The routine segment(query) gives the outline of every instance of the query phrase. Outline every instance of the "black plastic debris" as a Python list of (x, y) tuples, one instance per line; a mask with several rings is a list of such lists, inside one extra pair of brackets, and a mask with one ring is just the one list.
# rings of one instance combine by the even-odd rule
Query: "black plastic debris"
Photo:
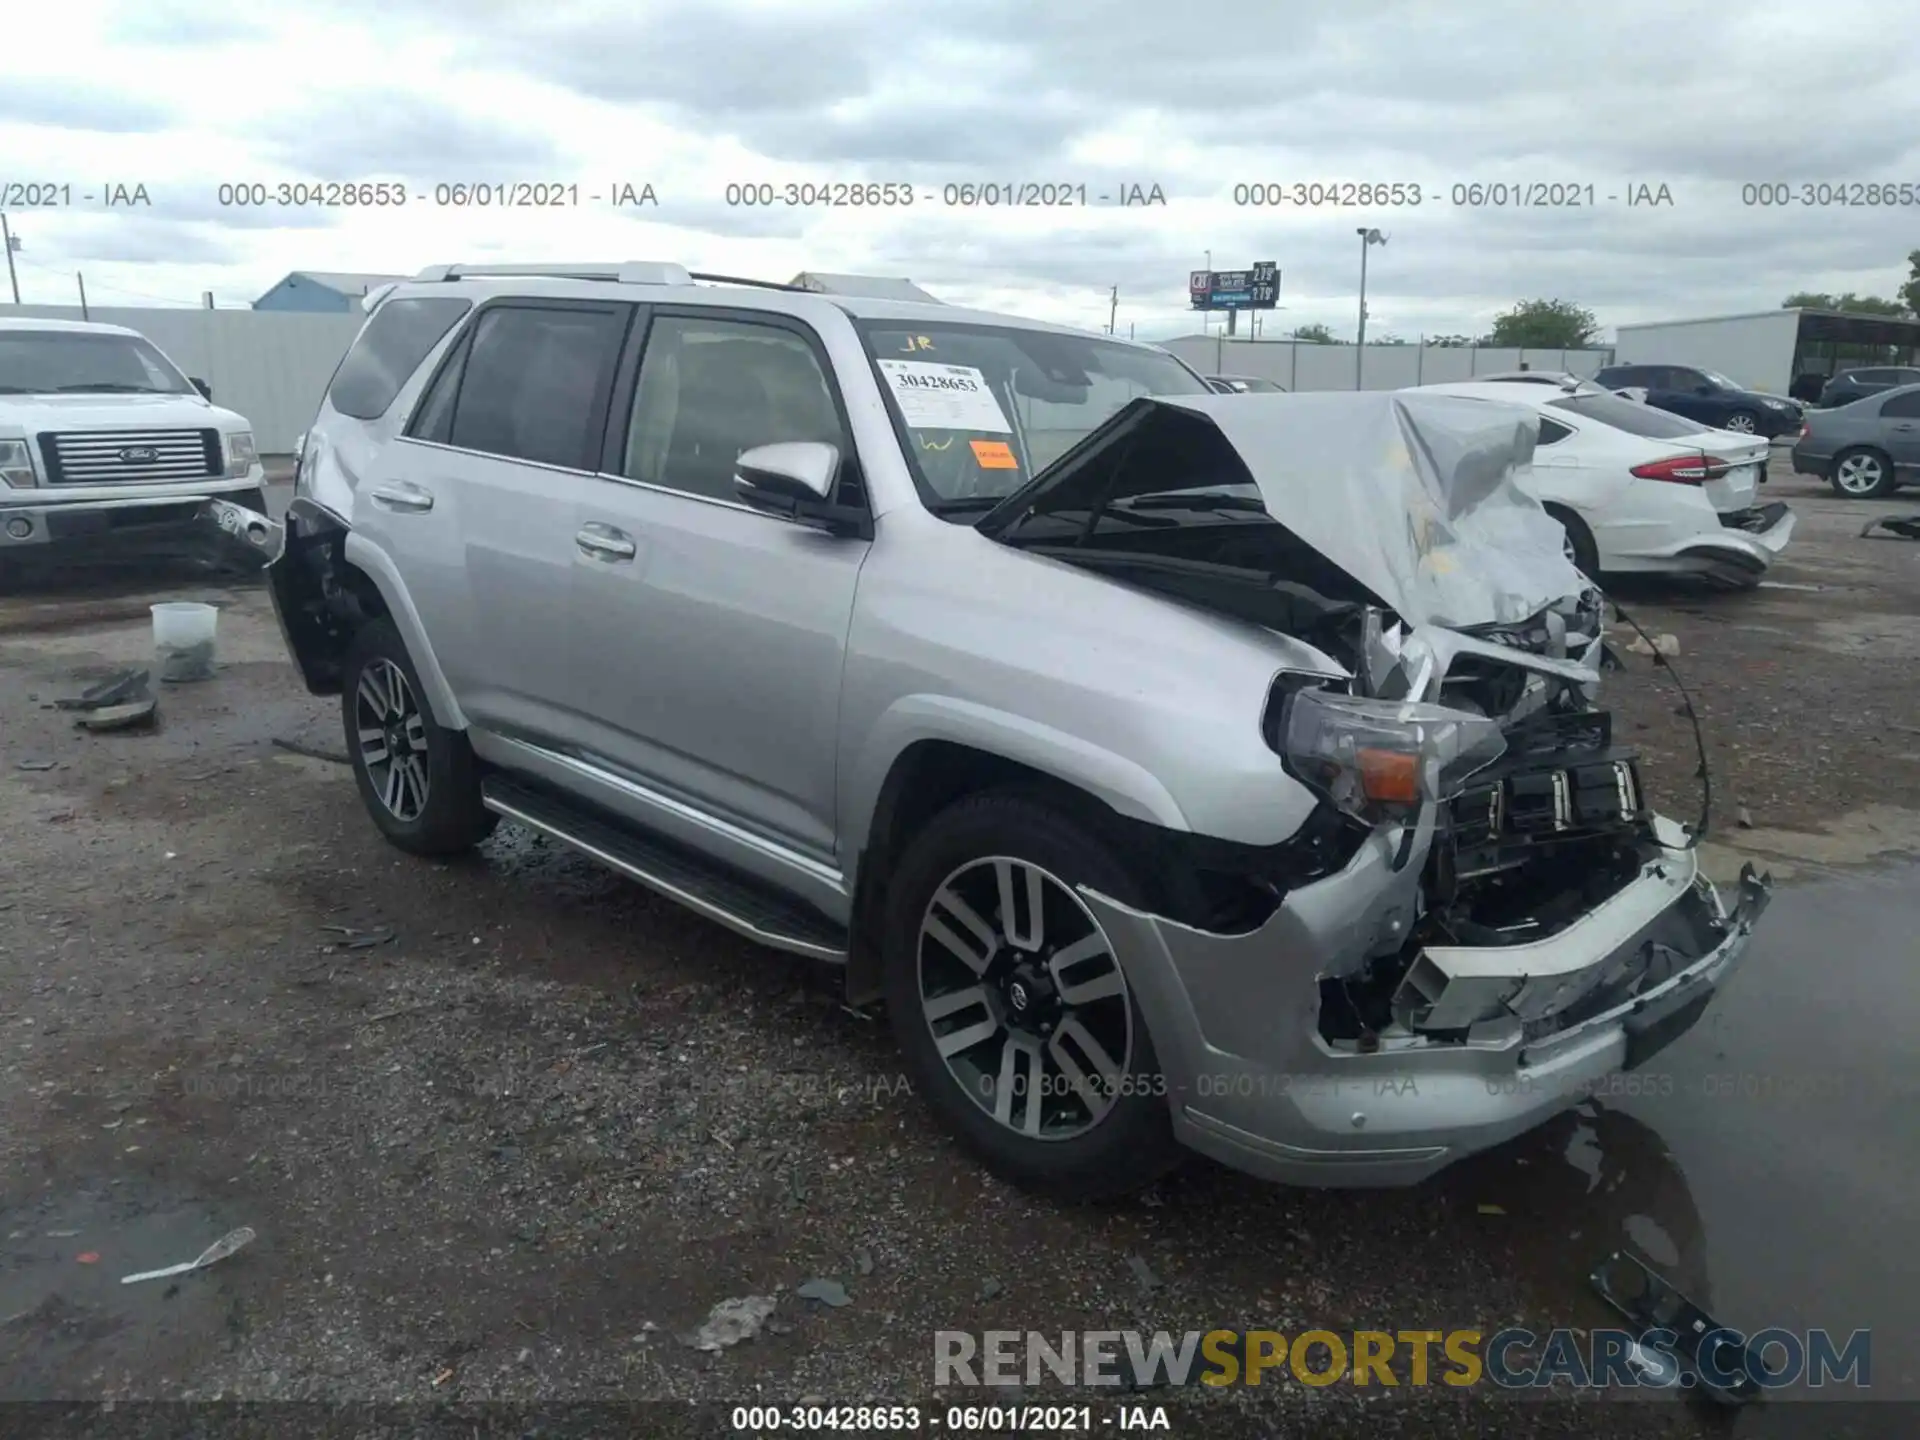
[[(1760, 1398), (1765, 1390), (1760, 1378), (1780, 1374), (1740, 1332), (1724, 1326), (1646, 1264), (1627, 1252), (1615, 1251), (1592, 1272), (1591, 1283), (1602, 1298), (1643, 1332), (1660, 1329), (1673, 1335), (1676, 1355), (1693, 1374), (1696, 1389), (1721, 1404), (1740, 1405)], [(1658, 1352), (1648, 1352), (1649, 1363), (1659, 1360)]]
[(1883, 529), (1896, 537), (1920, 540), (1920, 514), (1901, 516), (1881, 516), (1867, 523), (1860, 532), (1862, 537), (1870, 536), (1875, 529)]
[(87, 689), (78, 697), (59, 699), (54, 702), (58, 709), (71, 711), (93, 711), (139, 701), (150, 694), (150, 672), (144, 669), (124, 671), (100, 681)]

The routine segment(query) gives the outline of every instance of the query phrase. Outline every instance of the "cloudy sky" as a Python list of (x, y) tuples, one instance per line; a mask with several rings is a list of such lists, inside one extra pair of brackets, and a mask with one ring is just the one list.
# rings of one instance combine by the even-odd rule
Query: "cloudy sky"
[[(805, 268), (910, 276), (944, 298), (1102, 327), (1117, 284), (1120, 328), (1153, 339), (1197, 329), (1184, 297), (1190, 269), (1278, 261), (1283, 293), (1267, 334), (1318, 321), (1353, 338), (1361, 224), (1389, 235), (1369, 257), (1369, 330), (1378, 337), (1477, 331), (1519, 297), (1565, 297), (1613, 323), (1767, 309), (1799, 289), (1893, 293), (1920, 238), (1920, 207), (1755, 206), (1742, 186), (1920, 182), (1920, 8), (1872, 0), (1673, 0), (1568, 6), (1501, 0), (1244, 0), (949, 0), (934, 6), (887, 0), (287, 0), (245, 8), (224, 0), (63, 0), (18, 7), (0, 63), (0, 171), (25, 302), (71, 303), (79, 270), (95, 303), (249, 302), (291, 269), (407, 272), (441, 260), (674, 258), (700, 269), (784, 279)], [(383, 211), (222, 204), (221, 185), (401, 181), (408, 201)], [(728, 184), (911, 186), (907, 208), (730, 207)], [(578, 205), (514, 210), (436, 205), (437, 186), (522, 181), (578, 185)], [(1042, 209), (946, 205), (949, 185), (1084, 185), (1090, 205)], [(1366, 210), (1293, 204), (1292, 186), (1400, 182), (1421, 202)], [(1455, 204), (1455, 187), (1549, 184), (1593, 200), (1574, 209)], [(71, 204), (27, 208), (20, 186), (69, 183)], [(619, 185), (652, 186), (658, 205), (618, 210), (609, 201)], [(1279, 207), (1236, 205), (1236, 186), (1278, 186)], [(151, 206), (104, 206), (114, 185), (145, 185)], [(1166, 204), (1100, 204), (1133, 188)], [(1630, 206), (1641, 185), (1671, 204)]]

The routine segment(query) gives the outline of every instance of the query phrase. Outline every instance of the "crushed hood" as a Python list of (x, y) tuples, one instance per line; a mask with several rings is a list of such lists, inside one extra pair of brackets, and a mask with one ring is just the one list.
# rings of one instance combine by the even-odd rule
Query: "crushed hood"
[(1402, 392), (1186, 395), (1135, 401), (981, 523), (990, 532), (1024, 510), (1096, 502), (1114, 471), (1099, 460), (1114, 448), (1146, 443), (1164, 456), (1168, 430), (1191, 435), (1194, 420), (1212, 426), (1227, 443), (1243, 474), (1178, 474), (1162, 464), (1126, 466), (1109, 500), (1181, 486), (1252, 483), (1269, 515), (1408, 624), (1460, 628), (1520, 622), (1589, 588), (1564, 553), (1564, 530), (1519, 483), (1529, 472), (1539, 426), (1532, 408), (1450, 396)]

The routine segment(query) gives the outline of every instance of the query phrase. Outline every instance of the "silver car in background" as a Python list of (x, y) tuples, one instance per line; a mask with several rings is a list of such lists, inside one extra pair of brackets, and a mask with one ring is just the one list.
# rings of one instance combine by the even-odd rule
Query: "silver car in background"
[(1809, 410), (1791, 454), (1794, 472), (1826, 479), (1840, 497), (1851, 499), (1872, 499), (1893, 494), (1902, 484), (1920, 482), (1920, 383), (1884, 391), (1836, 408)]
[(1561, 553), (1561, 530), (1519, 486), (1539, 423), (1527, 409), (1420, 394), (1221, 394), (1164, 351), (1018, 318), (838, 290), (825, 294), (633, 263), (602, 267), (438, 267), (381, 295), (310, 430), (270, 586), (295, 659), (314, 693), (338, 695), (357, 784), (372, 820), (401, 849), (438, 856), (472, 847), (503, 816), (536, 829), (762, 943), (840, 966), (851, 1003), (883, 1002), (916, 1090), (964, 1143), (1015, 1182), (1066, 1197), (1109, 1195), (1151, 1182), (1190, 1148), (1274, 1180), (1313, 1185), (1403, 1185), (1535, 1124), (1691, 1027), (1744, 950), (1770, 888), (1749, 869), (1731, 906), (1701, 874), (1688, 832), (1659, 815), (1600, 707), (1601, 601)]

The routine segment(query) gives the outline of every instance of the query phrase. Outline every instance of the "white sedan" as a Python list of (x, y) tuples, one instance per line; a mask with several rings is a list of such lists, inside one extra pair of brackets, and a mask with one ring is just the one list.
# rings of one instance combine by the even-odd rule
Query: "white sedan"
[(1524, 406), (1536, 412), (1541, 427), (1528, 486), (1566, 530), (1568, 555), (1584, 572), (1696, 574), (1739, 586), (1755, 584), (1790, 540), (1796, 519), (1786, 503), (1759, 504), (1756, 490), (1768, 456), (1768, 442), (1760, 437), (1704, 428), (1694, 421), (1634, 402), (1585, 381), (1553, 386), (1488, 380), (1420, 386), (1421, 391)]

